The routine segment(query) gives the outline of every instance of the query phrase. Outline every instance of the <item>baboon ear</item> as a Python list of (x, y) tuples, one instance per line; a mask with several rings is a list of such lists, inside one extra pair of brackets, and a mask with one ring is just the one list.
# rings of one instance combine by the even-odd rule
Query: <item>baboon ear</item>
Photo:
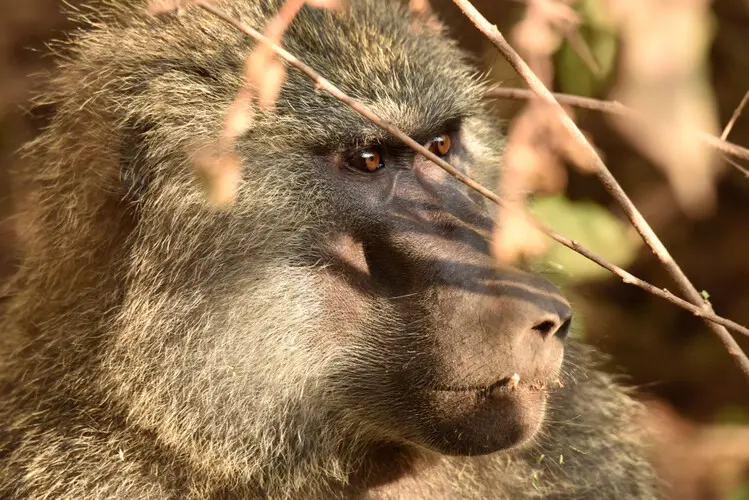
[(131, 202), (138, 202), (146, 191), (150, 182), (151, 173), (148, 169), (146, 158), (148, 154), (146, 136), (153, 127), (149, 122), (129, 120), (122, 129), (123, 133), (120, 144), (119, 180), (125, 194), (124, 199)]

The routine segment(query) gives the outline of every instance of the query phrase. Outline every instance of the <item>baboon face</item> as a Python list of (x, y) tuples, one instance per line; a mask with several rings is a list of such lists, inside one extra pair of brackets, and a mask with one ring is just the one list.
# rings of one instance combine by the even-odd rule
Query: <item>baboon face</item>
[[(187, 15), (158, 27), (168, 38), (155, 53), (137, 53), (149, 74), (138, 100), (146, 111), (138, 120), (146, 146), (135, 157), (160, 164), (159, 174), (139, 197), (140, 217), (124, 320), (123, 339), (109, 357), (119, 393), (130, 402), (132, 416), (144, 425), (162, 427), (166, 436), (206, 434), (225, 441), (236, 456), (236, 442), (308, 442), (295, 437), (314, 428), (347, 444), (353, 440), (423, 447), (447, 454), (483, 454), (525, 443), (537, 432), (544, 416), (547, 389), (558, 377), (571, 315), (569, 306), (558, 290), (541, 278), (495, 264), (487, 248), (494, 219), (480, 198), (437, 167), (308, 82), (291, 68), (274, 110), (257, 113), (252, 129), (236, 142), (244, 179), (235, 205), (219, 215), (189, 214), (197, 191), (172, 145), (184, 143), (184, 131), (209, 136), (222, 126), (223, 112), (241, 83), (241, 69), (251, 44), (229, 27), (193, 10)], [(500, 133), (481, 104), (482, 88), (462, 54), (430, 20), (411, 14), (399, 4), (359, 0), (343, 15), (305, 7), (284, 36), (284, 46), (356, 99), (467, 174), (487, 180), (500, 166)], [(259, 16), (254, 3), (234, 2), (230, 5), (251, 21)], [(111, 45), (137, 46), (138, 33), (113, 35)], [(163, 109), (171, 113), (156, 124), (151, 117)], [(169, 416), (157, 419), (144, 408), (156, 408)], [(168, 384), (181, 387), (167, 395), (162, 388)]]
[[(558, 374), (571, 315), (567, 302), (551, 284), (540, 278), (515, 270), (498, 268), (487, 252), (487, 238), (493, 225), (482, 203), (430, 161), (398, 146), (376, 145), (344, 152), (332, 163), (327, 181), (335, 187), (339, 228), (325, 244), (331, 265), (326, 271), (334, 285), (327, 300), (346, 310), (338, 325), (349, 323), (356, 334), (333, 333), (343, 343), (348, 343), (349, 371), (343, 371), (351, 404), (355, 405), (361, 418), (380, 424), (385, 437), (393, 435), (449, 454), (477, 454), (491, 452), (523, 442), (535, 433), (543, 417), (547, 386)], [(443, 124), (442, 132), (424, 143), (451, 162), (471, 166), (471, 155), (461, 123)]]
[[(382, 439), (416, 444), (450, 454), (484, 454), (522, 443), (534, 435), (543, 420), (547, 386), (557, 379), (571, 316), (569, 305), (556, 288), (542, 278), (495, 265), (486, 244), (494, 223), (482, 199), (428, 160), (334, 104), (322, 113), (333, 133), (312, 130), (309, 158), (315, 158), (317, 189), (325, 192), (325, 223), (309, 246), (321, 283), (319, 290), (326, 311), (328, 335), (339, 347), (330, 383), (331, 399), (344, 406), (347, 418)], [(366, 25), (370, 44), (383, 48), (376, 53), (348, 39), (362, 68), (348, 67), (346, 60), (326, 63), (332, 82), (344, 82), (350, 92), (437, 154), (466, 172), (484, 177), (498, 169), (500, 131), (490, 124), (479, 102), (477, 89), (456, 50), (438, 35), (418, 26), (419, 20), (383, 22), (381, 14), (353, 9), (354, 27), (346, 24), (334, 38), (345, 44), (349, 33)], [(320, 120), (299, 111), (305, 106), (294, 106), (293, 116), (309, 124)], [(336, 54), (352, 50), (342, 46), (330, 52)]]

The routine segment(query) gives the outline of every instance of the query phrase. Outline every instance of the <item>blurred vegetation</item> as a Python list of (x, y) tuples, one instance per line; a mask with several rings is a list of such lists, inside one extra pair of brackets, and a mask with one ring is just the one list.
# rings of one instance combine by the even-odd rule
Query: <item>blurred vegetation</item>
[[(617, 217), (609, 210), (600, 204), (587, 200), (573, 201), (562, 195), (558, 195), (538, 199), (532, 202), (532, 212), (541, 220), (560, 233), (576, 241), (613, 264), (625, 268), (635, 259), (637, 250), (642, 246), (641, 240), (631, 229), (628, 223)], [(610, 276), (609, 272), (588, 259), (555, 242), (549, 249), (544, 257), (545, 262), (561, 279), (562, 284), (570, 285), (598, 278), (606, 278)]]

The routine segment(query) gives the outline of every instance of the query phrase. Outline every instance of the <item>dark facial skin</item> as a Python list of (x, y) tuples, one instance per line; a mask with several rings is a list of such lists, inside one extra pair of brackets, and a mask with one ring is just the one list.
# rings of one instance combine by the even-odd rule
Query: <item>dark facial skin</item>
[[(370, 327), (378, 336), (366, 340), (382, 344), (375, 350), (389, 354), (374, 360), (363, 356), (355, 377), (350, 376), (346, 389), (354, 406), (360, 407), (368, 423), (383, 430), (383, 438), (423, 446), (445, 454), (478, 455), (520, 445), (534, 436), (543, 421), (548, 386), (557, 382), (571, 317), (570, 305), (553, 285), (541, 278), (513, 269), (498, 267), (489, 254), (487, 240), (493, 224), (482, 201), (429, 160), (394, 142), (361, 149), (349, 149), (330, 158), (326, 182), (335, 187), (338, 213), (344, 214), (338, 232), (346, 235), (328, 248), (334, 262), (330, 275), (345, 277), (346, 285), (371, 300), (385, 300), (389, 306), (373, 316), (388, 322), (389, 328)], [(445, 132), (421, 141), (449, 161), (470, 164), (471, 154), (461, 143), (461, 123), (445, 124)], [(451, 147), (442, 151), (434, 147), (434, 139), (446, 137)], [(377, 168), (373, 168), (372, 156), (381, 158)]]

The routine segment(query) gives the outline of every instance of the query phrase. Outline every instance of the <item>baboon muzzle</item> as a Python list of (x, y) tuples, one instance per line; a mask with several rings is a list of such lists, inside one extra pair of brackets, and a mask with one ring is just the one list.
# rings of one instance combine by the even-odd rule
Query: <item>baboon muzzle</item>
[[(419, 346), (404, 344), (403, 348), (425, 353), (427, 373), (398, 375), (420, 386), (413, 398), (428, 416), (429, 424), (415, 423), (417, 440), (448, 454), (482, 454), (518, 445), (535, 435), (543, 420), (548, 391), (557, 386), (563, 355), (563, 342), (568, 335), (572, 314), (569, 304), (558, 289), (545, 279), (514, 268), (499, 266), (489, 253), (488, 242), (493, 224), (481, 205), (457, 188), (423, 189), (423, 181), (404, 186), (389, 202), (390, 212), (373, 232), (359, 236), (369, 277), (385, 297), (399, 297), (394, 303), (406, 318), (420, 317), (427, 326), (421, 333)], [(418, 429), (439, 429), (424, 436)]]

